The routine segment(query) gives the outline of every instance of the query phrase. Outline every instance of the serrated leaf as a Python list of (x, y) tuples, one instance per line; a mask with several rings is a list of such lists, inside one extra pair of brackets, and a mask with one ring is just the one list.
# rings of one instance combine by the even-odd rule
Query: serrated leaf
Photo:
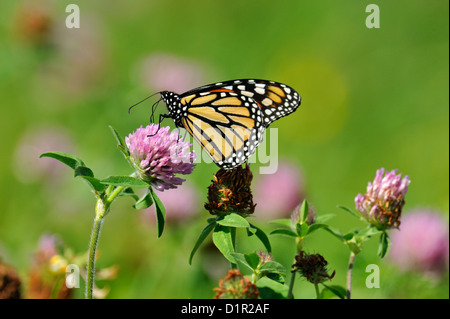
[(256, 229), (255, 235), (257, 236), (257, 237), (263, 244), (268, 253), (271, 253), (271, 246), (270, 241), (268, 237), (264, 231), (258, 227), (252, 224), (250, 224), (250, 228)]
[(149, 196), (150, 194), (152, 200), (155, 205), (156, 214), (158, 231), (158, 238), (162, 235), (164, 227), (166, 213), (165, 208), (162, 202), (151, 187), (149, 187)]
[(129, 176), (110, 176), (100, 181), (102, 182), (100, 183), (111, 185), (129, 187), (134, 187), (138, 188), (149, 187), (149, 184), (137, 178)]
[(136, 209), (145, 209), (151, 206), (153, 203), (152, 194), (151, 196), (150, 191), (147, 191), (147, 193), (139, 199), (136, 202), (133, 206)]
[(54, 151), (56, 152), (47, 152), (40, 155), (40, 158), (45, 157), (49, 157), (57, 160), (65, 164), (73, 169), (74, 169), (79, 166), (85, 166), (84, 162), (82, 160), (75, 156), (67, 153), (62, 152), (58, 152)]
[(229, 261), (235, 265), (236, 261), (232, 254), (235, 253), (232, 239), (230, 227), (217, 224), (215, 228), (212, 236), (213, 242), (225, 258), (229, 260)]
[(194, 255), (200, 246), (206, 238), (209, 235), (216, 225), (215, 221), (213, 221), (207, 225), (202, 231), (197, 240), (190, 254), (188, 263), (191, 264), (193, 259)]
[(281, 235), (296, 238), (298, 236), (297, 233), (293, 232), (292, 230), (286, 229), (276, 229), (271, 232), (270, 235)]
[(243, 217), (235, 213), (231, 213), (222, 217), (217, 220), (217, 223), (223, 226), (227, 226), (241, 228), (246, 228), (250, 227), (250, 226), (247, 220)]

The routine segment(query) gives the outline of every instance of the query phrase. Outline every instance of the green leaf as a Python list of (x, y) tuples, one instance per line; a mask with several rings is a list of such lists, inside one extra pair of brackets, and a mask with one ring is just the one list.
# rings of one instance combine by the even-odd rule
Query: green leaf
[(383, 231), (380, 237), (380, 241), (378, 251), (378, 255), (380, 258), (384, 258), (386, 255), (390, 247), (390, 240), (387, 233)]
[(248, 238), (249, 237), (254, 236), (257, 231), (257, 229), (251, 227), (247, 227), (249, 228), (246, 228)]
[(111, 185), (129, 187), (134, 187), (138, 188), (149, 187), (149, 184), (137, 178), (129, 176), (110, 176), (100, 181), (102, 182), (100, 183)]
[(268, 237), (263, 230), (256, 226), (252, 224), (250, 224), (250, 228), (256, 229), (255, 235), (257, 236), (257, 237), (263, 244), (268, 253), (271, 253), (271, 245)]
[(152, 194), (151, 196), (149, 189), (146, 194), (136, 201), (136, 203), (132, 206), (136, 209), (145, 209), (151, 206), (153, 203)]
[(325, 224), (316, 223), (309, 226), (309, 227), (307, 231), (307, 235), (308, 235), (319, 229), (323, 228), (327, 228), (329, 226)]
[(302, 203), (300, 210), (300, 218), (299, 222), (302, 223), (306, 223), (308, 215), (309, 210), (309, 206), (307, 200), (304, 200)]
[(91, 189), (94, 193), (101, 193), (105, 190), (107, 186), (106, 185), (101, 183), (101, 181), (94, 177), (86, 176), (79, 176), (84, 180), (85, 180)]
[(260, 298), (265, 299), (286, 299), (288, 294), (288, 286), (280, 283), (276, 281), (270, 279), (266, 277), (263, 277), (257, 281), (256, 284), (259, 292)]
[(342, 232), (340, 230), (330, 226), (326, 226), (328, 227), (323, 228), (327, 231), (339, 239), (339, 240), (344, 241), (344, 236)]
[(94, 177), (94, 175), (91, 169), (85, 166), (79, 165), (81, 166), (77, 166), (74, 170), (74, 177), (79, 177), (77, 176), (86, 177)]
[(212, 238), (213, 238), (213, 242), (226, 259), (227, 259), (232, 263), (236, 264), (236, 261), (232, 254), (235, 253), (233, 244), (232, 240), (231, 231), (230, 227), (217, 224), (214, 230)]
[(326, 215), (322, 215), (317, 217), (315, 222), (319, 224), (322, 223), (324, 223), (329, 220), (335, 216), (335, 214), (324, 214)]
[(232, 214), (225, 215), (217, 220), (217, 223), (223, 226), (237, 227), (240, 228), (246, 228), (250, 227), (250, 226), (247, 220), (243, 217), (235, 213), (230, 213)]
[(119, 145), (117, 145), (119, 149), (127, 159), (128, 155), (129, 157), (129, 151), (125, 142), (121, 135), (117, 132), (117, 130), (110, 125), (109, 127), (118, 144)]
[(260, 261), (260, 259), (257, 253), (249, 253), (244, 255), (246, 261), (250, 266), (252, 269), (256, 269)]
[(262, 272), (272, 273), (276, 273), (280, 274), (284, 276), (286, 275), (286, 271), (285, 267), (281, 264), (275, 261), (270, 261), (265, 263), (258, 269)]
[(49, 157), (57, 160), (65, 164), (73, 169), (74, 169), (79, 166), (85, 166), (84, 162), (82, 160), (75, 156), (67, 153), (61, 152), (48, 152), (40, 155), (40, 158), (45, 157)]
[(306, 222), (305, 223), (299, 224), (296, 225), (297, 236), (298, 235), (300, 237), (305, 237), (307, 235), (309, 227)]
[[(138, 201), (139, 199), (138, 195), (136, 195), (132, 188), (127, 188), (118, 195), (120, 196), (130, 196), (134, 199), (136, 200), (134, 201)], [(104, 184), (101, 185), (105, 186)]]
[(354, 233), (352, 232), (348, 232), (350, 233), (346, 233), (343, 237), (344, 240), (347, 241), (351, 240), (354, 236)]
[(281, 284), (284, 284), (286, 280), (285, 275), (282, 275), (278, 273), (268, 273), (266, 276), (266, 278), (268, 278), (277, 282)]
[(126, 147), (126, 142), (125, 144), (124, 140), (118, 132), (113, 126), (109, 125), (109, 127), (119, 146), (120, 145)]
[(361, 215), (358, 214), (354, 212), (350, 209), (344, 206), (338, 205), (337, 207), (345, 211), (351, 215), (357, 218), (361, 218)]
[(195, 244), (190, 254), (188, 263), (191, 264), (194, 255), (200, 246), (206, 238), (209, 235), (216, 225), (215, 218), (214, 221), (213, 221), (206, 226), (202, 231)]
[(327, 299), (331, 298), (335, 296), (339, 297), (341, 299), (345, 299), (346, 297), (346, 289), (341, 286), (337, 285), (333, 285), (327, 286), (329, 285), (321, 284), (325, 287), (324, 288), (321, 293), (321, 299)]
[(281, 235), (295, 238), (298, 237), (297, 233), (296, 233), (291, 230), (285, 229), (276, 229), (271, 232), (270, 235)]
[(378, 230), (375, 226), (371, 225), (366, 228), (359, 231), (358, 234), (359, 237), (370, 237), (378, 234), (382, 232), (383, 231)]
[(150, 186), (149, 189), (149, 193), (153, 202), (154, 204), (155, 202), (156, 217), (157, 217), (158, 237), (162, 235), (164, 227), (165, 221), (165, 214), (166, 216), (165, 208), (163, 204), (154, 191)]
[(232, 255), (235, 259), (235, 260), (249, 269), (249, 270), (254, 271), (257, 267), (259, 263), (259, 256), (255, 253), (244, 254), (240, 253), (232, 253)]
[(272, 224), (284, 226), (290, 228), (291, 226), (291, 219), (279, 219), (271, 221), (270, 220), (270, 224)]

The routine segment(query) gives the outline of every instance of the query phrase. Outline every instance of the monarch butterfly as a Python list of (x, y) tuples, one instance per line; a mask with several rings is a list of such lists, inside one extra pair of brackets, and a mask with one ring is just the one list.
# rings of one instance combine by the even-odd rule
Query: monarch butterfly
[(162, 114), (161, 118), (172, 118), (177, 127), (184, 127), (202, 147), (219, 167), (229, 169), (242, 164), (256, 151), (256, 147), (261, 143), (265, 129), (274, 121), (295, 111), (301, 103), (301, 97), (295, 90), (284, 84), (272, 81), (252, 79), (240, 79), (206, 85), (181, 94), (167, 91), (159, 92), (169, 111), (169, 114)]

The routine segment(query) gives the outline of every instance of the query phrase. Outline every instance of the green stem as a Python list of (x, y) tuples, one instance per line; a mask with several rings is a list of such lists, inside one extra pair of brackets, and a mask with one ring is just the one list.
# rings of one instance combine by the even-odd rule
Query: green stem
[(351, 295), (352, 279), (352, 274), (353, 266), (355, 261), (356, 255), (352, 250), (350, 253), (348, 268), (347, 273), (347, 290), (346, 297), (347, 299), (351, 299)]
[[(293, 297), (293, 289), (295, 281), (295, 276), (296, 272), (292, 273), (290, 280), (288, 292), (287, 299), (292, 299)], [(303, 249), (304, 239), (303, 237), (297, 237), (296, 240), (296, 245), (297, 249), (296, 254), (301, 253), (299, 252)], [(294, 259), (294, 264), (295, 262), (295, 257)]]
[(317, 299), (320, 299), (320, 293), (318, 284), (314, 284), (316, 293)]
[(288, 292), (287, 299), (291, 299), (293, 298), (293, 294), (292, 293), (295, 280), (295, 276), (296, 274), (294, 271), (292, 274), (291, 272), (291, 277), (290, 279)]
[(97, 198), (97, 201), (95, 209), (95, 216), (90, 240), (88, 257), (87, 272), (86, 299), (93, 299), (93, 293), (95, 278), (95, 258), (99, 240), (100, 236), (101, 229), (104, 219), (104, 218), (109, 211), (110, 206), (114, 200), (125, 188), (124, 186), (112, 187), (110, 185), (103, 196)]
[(104, 215), (106, 214), (106, 207), (104, 202), (102, 198), (98, 198), (96, 206), (96, 210), (95, 215), (91, 236), (89, 247), (87, 271), (86, 299), (93, 299), (93, 293), (95, 274), (95, 257), (99, 239), (101, 229), (103, 222)]
[[(236, 228), (232, 227), (230, 227), (231, 236), (233, 248), (234, 252), (236, 252), (236, 241), (235, 243), (236, 237)], [(238, 269), (237, 264), (233, 263), (231, 263), (231, 268), (234, 269)]]

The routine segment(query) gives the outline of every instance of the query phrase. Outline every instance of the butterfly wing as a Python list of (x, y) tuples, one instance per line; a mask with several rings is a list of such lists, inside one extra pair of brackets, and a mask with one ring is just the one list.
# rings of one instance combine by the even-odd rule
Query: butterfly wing
[(220, 168), (232, 168), (243, 163), (256, 151), (256, 147), (261, 143), (265, 129), (274, 121), (295, 111), (300, 103), (301, 99), (298, 93), (286, 85), (271, 81), (247, 79), (249, 80), (237, 80), (211, 84), (192, 90), (180, 95), (180, 101), (182, 108), (187, 111), (181, 119), (182, 124)]
[(221, 82), (207, 85), (190, 91), (183, 94), (182, 96), (189, 96), (193, 94), (205, 94), (205, 92), (217, 92), (221, 90), (232, 92), (236, 94), (244, 96), (255, 101), (261, 110), (264, 118), (264, 126), (268, 127), (271, 123), (280, 118), (288, 115), (296, 110), (301, 103), (301, 98), (298, 92), (289, 86), (278, 82), (256, 79), (244, 79), (240, 80)]
[(194, 94), (181, 98), (181, 104), (188, 106), (187, 111), (187, 115), (181, 119), (182, 124), (214, 161), (220, 168), (232, 168), (243, 163), (255, 152), (257, 147), (261, 141), (265, 128), (263, 124), (263, 118), (262, 113), (257, 104), (245, 97), (232, 92), (220, 91), (209, 91), (202, 94)]

